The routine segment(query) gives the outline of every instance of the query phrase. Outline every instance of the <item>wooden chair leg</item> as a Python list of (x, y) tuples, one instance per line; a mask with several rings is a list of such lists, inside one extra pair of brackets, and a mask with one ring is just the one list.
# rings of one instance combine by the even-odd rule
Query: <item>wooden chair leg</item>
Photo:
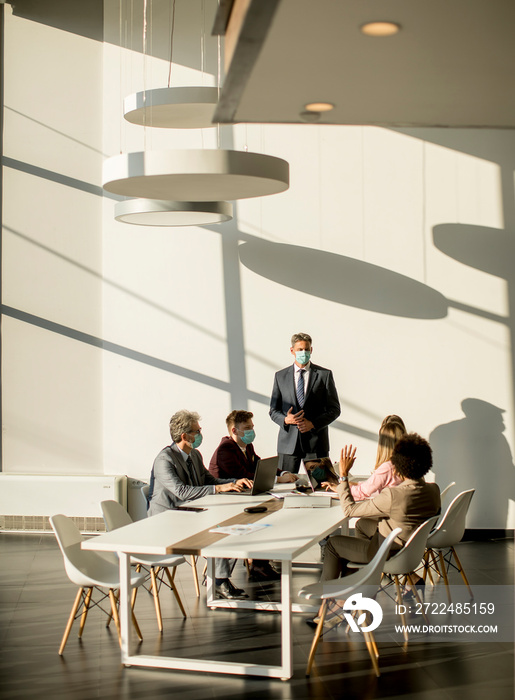
[(84, 590), (81, 586), (79, 589), (72, 608), (65, 630), (58, 653), (60, 655), (62, 655), (70, 633), (78, 609), (81, 601)]
[(183, 617), (187, 618), (187, 615), (175, 584), (174, 580), (176, 572), (176, 567), (173, 567), (173, 572), (171, 575), (168, 568), (164, 568), (168, 577), (171, 589), (175, 597), (183, 615)]
[[(200, 588), (199, 584), (197, 568), (196, 567), (197, 559), (198, 558), (193, 555), (191, 555), (191, 564), (193, 576), (194, 583), (197, 597), (200, 597)], [(207, 569), (207, 564), (206, 567)]]
[[(399, 605), (403, 605), (403, 598), (398, 576), (394, 574), (394, 580), (397, 592), (397, 600)], [(404, 613), (400, 612), (401, 619), (403, 627), (403, 635), (406, 643), (408, 641), (408, 635), (406, 627), (406, 621)]]
[(446, 570), (445, 561), (443, 554), (441, 550), (439, 550), (439, 554), (441, 570), (441, 573), (443, 577), (446, 589), (448, 599), (449, 603), (452, 602), (450, 589), (449, 582)]
[(473, 600), (474, 595), (467, 578), (463, 568), (454, 547), (450, 547), (451, 553), (455, 560), (459, 571), (464, 581), (464, 582), (468, 589), (471, 597)]
[(309, 677), (314, 659), (316, 650), (323, 630), (323, 625), (326, 613), (327, 607), (327, 600), (324, 600), (321, 609), (319, 622), (315, 632), (310, 651), (307, 664), (306, 671), (306, 676)]
[(136, 599), (138, 588), (139, 587), (134, 587), (132, 591), (131, 598), (131, 609), (134, 610)]
[(422, 613), (424, 619), (427, 625), (429, 625), (429, 620), (425, 611), (424, 606), (420, 598), (419, 593), (416, 587), (414, 579), (411, 573), (407, 575), (407, 579), (409, 582), (416, 602), (420, 605), (420, 609)]
[(143, 641), (143, 639), (141, 631), (133, 610), (131, 610), (131, 613), (132, 621), (138, 637), (140, 641)]
[(152, 591), (159, 631), (162, 632), (163, 628), (162, 618), (160, 605), (159, 594), (156, 577), (155, 568), (151, 567), (150, 569), (152, 585)]
[(364, 638), (375, 673), (376, 677), (380, 677), (380, 671), (378, 661), (377, 647), (375, 643), (375, 640), (371, 632), (363, 632)]
[[(110, 625), (111, 621), (113, 618), (112, 608), (110, 612), (108, 615), (108, 619), (106, 623), (106, 624), (107, 629)], [(118, 592), (114, 592), (116, 604), (118, 604), (119, 595)]]
[(434, 569), (439, 578), (442, 578), (442, 576), (439, 568), (437, 559), (433, 550), (430, 550), (430, 552), (433, 564)]
[(426, 550), (424, 557), (424, 580), (425, 582), (427, 577), (432, 586), (436, 585), (435, 584), (432, 574), (431, 569), (431, 564), (430, 560), (431, 552), (430, 550)]
[(78, 637), (81, 638), (86, 621), (87, 616), (89, 609), (89, 607), (91, 600), (93, 588), (91, 587), (87, 589), (87, 592), (84, 599), (83, 613), (82, 611), (80, 624), (79, 629)]
[(109, 589), (109, 595), (111, 606), (112, 618), (114, 619), (118, 634), (119, 643), (121, 648), (121, 636), (120, 623), (118, 614), (117, 603), (117, 599), (113, 589)]

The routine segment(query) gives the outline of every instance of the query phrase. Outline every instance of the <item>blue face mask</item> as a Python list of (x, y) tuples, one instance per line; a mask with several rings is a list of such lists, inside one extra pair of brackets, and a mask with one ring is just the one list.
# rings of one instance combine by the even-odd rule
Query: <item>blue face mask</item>
[(298, 364), (303, 365), (307, 364), (309, 361), (311, 356), (311, 352), (306, 350), (302, 350), (300, 351), (296, 351), (295, 353), (295, 357)]
[(201, 445), (203, 438), (202, 434), (200, 433), (196, 433), (194, 441), (191, 443), (192, 447), (192, 448), (196, 449)]
[(251, 430), (244, 430), (244, 435), (240, 437), (243, 443), (247, 445), (253, 442), (256, 436), (255, 432), (252, 428)]

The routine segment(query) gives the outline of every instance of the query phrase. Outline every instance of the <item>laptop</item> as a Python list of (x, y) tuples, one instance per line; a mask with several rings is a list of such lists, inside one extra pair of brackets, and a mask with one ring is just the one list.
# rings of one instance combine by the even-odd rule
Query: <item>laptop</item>
[(262, 459), (258, 461), (255, 471), (252, 489), (245, 489), (242, 491), (229, 491), (223, 492), (223, 496), (230, 495), (259, 495), (270, 491), (274, 486), (277, 473), (279, 457), (276, 456), (268, 458)]
[(295, 494), (285, 494), (283, 502), (283, 508), (304, 508), (327, 507), (331, 506), (331, 499), (324, 494), (318, 495), (314, 492), (317, 485), (316, 480), (309, 474), (304, 465), (304, 460), (298, 474), (303, 474), (309, 484), (305, 488), (305, 493)]

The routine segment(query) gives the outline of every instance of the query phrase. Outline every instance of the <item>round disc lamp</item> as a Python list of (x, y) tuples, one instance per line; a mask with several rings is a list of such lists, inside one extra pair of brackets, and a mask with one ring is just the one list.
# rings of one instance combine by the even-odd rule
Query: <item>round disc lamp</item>
[(124, 99), (124, 115), (126, 120), (137, 125), (162, 128), (205, 128), (215, 126), (212, 120), (218, 100), (218, 87), (193, 86), (152, 89), (131, 94)]
[(189, 202), (212, 202), (250, 198), (280, 193), (289, 188), (289, 164), (283, 159), (267, 155), (241, 151), (215, 149), (185, 150), (136, 152), (114, 156), (105, 161), (103, 171), (103, 188), (109, 192), (128, 197)]
[(232, 204), (225, 202), (195, 202), (140, 199), (128, 199), (115, 204), (115, 220), (122, 222), (136, 225), (157, 226), (184, 226), (195, 225), (199, 226), (226, 222), (233, 218), (233, 209)]

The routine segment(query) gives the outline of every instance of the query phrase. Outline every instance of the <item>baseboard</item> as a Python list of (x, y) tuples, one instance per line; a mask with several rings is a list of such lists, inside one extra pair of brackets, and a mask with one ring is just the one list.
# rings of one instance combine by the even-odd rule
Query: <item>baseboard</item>
[(462, 541), (485, 541), (503, 539), (514, 539), (514, 529), (466, 529)]

